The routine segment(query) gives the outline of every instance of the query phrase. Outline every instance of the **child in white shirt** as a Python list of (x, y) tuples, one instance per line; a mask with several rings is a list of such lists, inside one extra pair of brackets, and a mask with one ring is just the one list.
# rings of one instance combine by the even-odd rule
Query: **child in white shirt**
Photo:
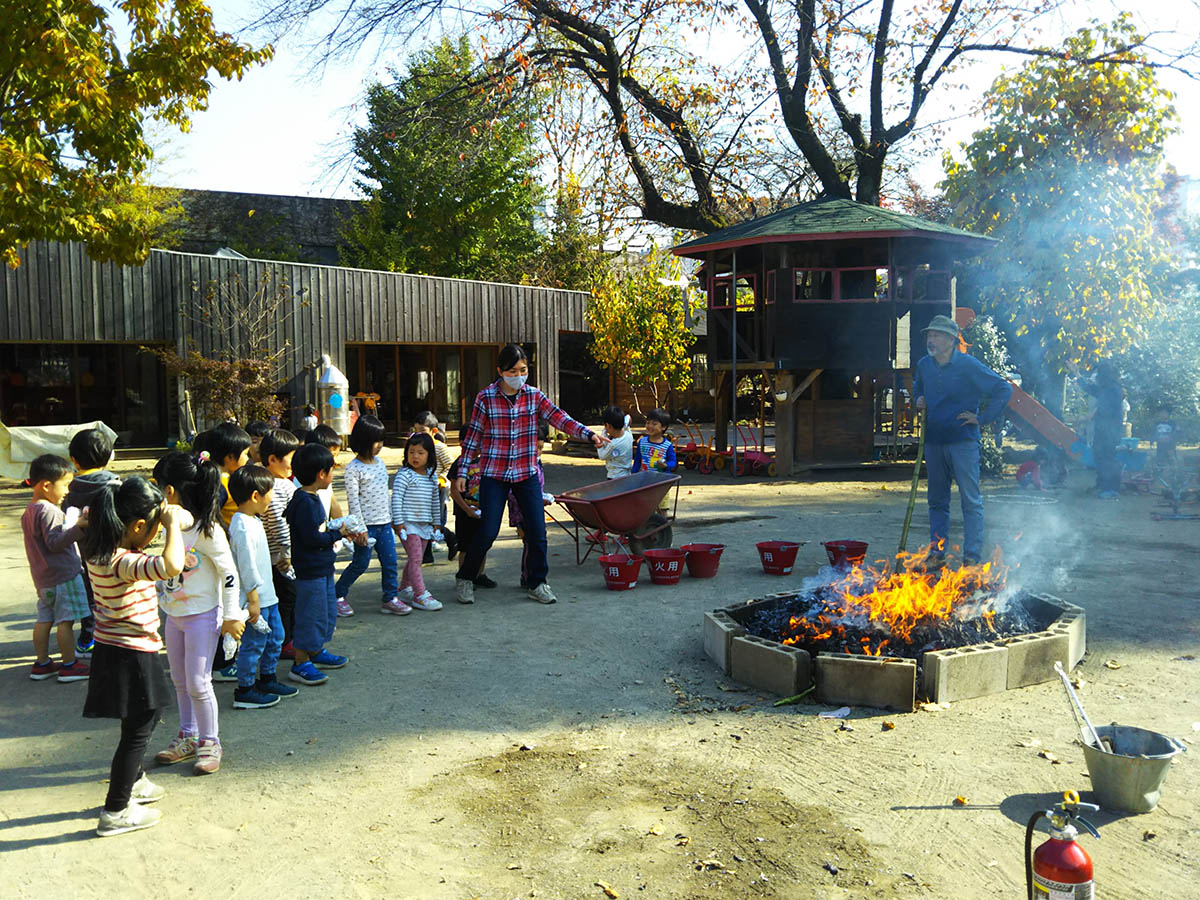
[(630, 475), (633, 458), (633, 437), (628, 427), (630, 419), (619, 406), (610, 406), (604, 410), (603, 417), (605, 432), (610, 439), (610, 443), (600, 446), (597, 450), (597, 456), (606, 463), (606, 477), (610, 480)]

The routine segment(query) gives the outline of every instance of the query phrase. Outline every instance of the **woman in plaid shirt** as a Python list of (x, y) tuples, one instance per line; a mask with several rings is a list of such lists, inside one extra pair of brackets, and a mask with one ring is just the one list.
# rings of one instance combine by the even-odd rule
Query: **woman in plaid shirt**
[[(528, 361), (520, 346), (510, 343), (500, 352), (497, 370), (501, 378), (477, 395), (467, 432), (462, 442), (461, 473), (478, 457), (480, 467), (479, 495), (481, 516), (479, 529), (464, 555), (456, 579), (456, 597), (461, 604), (474, 602), (474, 581), (482, 562), (498, 534), (510, 490), (526, 524), (526, 541), (529, 548), (528, 597), (543, 603), (555, 603), (556, 598), (546, 581), (548, 571), (547, 546), (541, 485), (537, 473), (538, 427), (541, 420), (575, 437), (590, 439), (598, 448), (607, 441), (567, 415), (536, 388), (527, 385)], [(466, 479), (460, 476), (455, 484), (460, 494), (466, 490)]]

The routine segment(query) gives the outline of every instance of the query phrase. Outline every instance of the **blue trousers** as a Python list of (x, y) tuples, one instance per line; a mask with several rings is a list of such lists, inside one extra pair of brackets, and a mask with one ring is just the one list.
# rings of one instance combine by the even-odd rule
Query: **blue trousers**
[[(382, 574), (382, 597), (384, 602), (395, 596), (398, 590), (398, 565), (394, 532), (390, 523), (367, 526), (368, 537), (375, 539), (374, 550), (379, 560)], [(364, 545), (355, 545), (352, 560), (343, 571), (337, 581), (335, 589), (336, 596), (345, 598), (353, 584), (368, 569), (372, 548)]]
[(265, 620), (270, 627), (270, 632), (261, 633), (251, 625), (246, 624), (237, 657), (237, 674), (239, 687), (251, 687), (259, 676), (274, 679), (285, 632), (277, 603), (260, 610), (260, 617)]
[(337, 607), (333, 573), (327, 576), (314, 579), (299, 579), (295, 580), (296, 592), (295, 616), (293, 642), (298, 649), (314, 655), (320, 652), (332, 637), (336, 623)]
[(958, 485), (963, 517), (963, 555), (977, 560), (981, 559), (984, 537), (984, 520), (982, 498), (980, 490), (980, 449), (978, 441), (964, 441), (950, 444), (925, 444), (925, 457), (927, 472), (927, 495), (930, 524), (930, 538), (936, 549), (939, 541), (943, 550), (949, 547), (951, 480)]
[(498, 535), (510, 490), (522, 514), (525, 546), (528, 556), (527, 585), (531, 589), (545, 583), (548, 572), (547, 547), (544, 504), (542, 498), (542, 486), (536, 474), (517, 482), (508, 482), (486, 477), (481, 478), (479, 496), (481, 516), (478, 530), (464, 556), (456, 578), (472, 580), (478, 575), (480, 566)]

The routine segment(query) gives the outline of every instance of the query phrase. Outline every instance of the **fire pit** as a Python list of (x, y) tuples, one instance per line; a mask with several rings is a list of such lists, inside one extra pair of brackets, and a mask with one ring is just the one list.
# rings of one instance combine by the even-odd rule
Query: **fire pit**
[(793, 695), (816, 683), (816, 697), (823, 702), (912, 710), (918, 698), (944, 703), (1052, 680), (1055, 659), (1074, 667), (1086, 652), (1084, 609), (1050, 596), (1008, 585), (1007, 571), (999, 559), (983, 565), (927, 572), (917, 565), (895, 574), (868, 567), (845, 569), (824, 568), (795, 592), (783, 592), (709, 613), (705, 620), (705, 648), (711, 659), (735, 680), (778, 694)]

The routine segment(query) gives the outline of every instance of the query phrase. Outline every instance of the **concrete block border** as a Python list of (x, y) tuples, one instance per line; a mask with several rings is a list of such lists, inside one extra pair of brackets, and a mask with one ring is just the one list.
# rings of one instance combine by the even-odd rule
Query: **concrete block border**
[(935, 702), (952, 702), (1054, 680), (1053, 663), (1060, 659), (1069, 670), (1079, 663), (1086, 651), (1086, 615), (1083, 608), (1046, 594), (1027, 594), (1026, 601), (1040, 618), (1053, 620), (1041, 631), (982, 644), (923, 653), (919, 661), (822, 652), (813, 657), (805, 650), (746, 634), (742, 623), (755, 609), (794, 597), (794, 592), (779, 592), (704, 614), (704, 651), (726, 676), (755, 688), (784, 696), (799, 693), (815, 683), (817, 698), (823, 702), (910, 711), (919, 697)]

